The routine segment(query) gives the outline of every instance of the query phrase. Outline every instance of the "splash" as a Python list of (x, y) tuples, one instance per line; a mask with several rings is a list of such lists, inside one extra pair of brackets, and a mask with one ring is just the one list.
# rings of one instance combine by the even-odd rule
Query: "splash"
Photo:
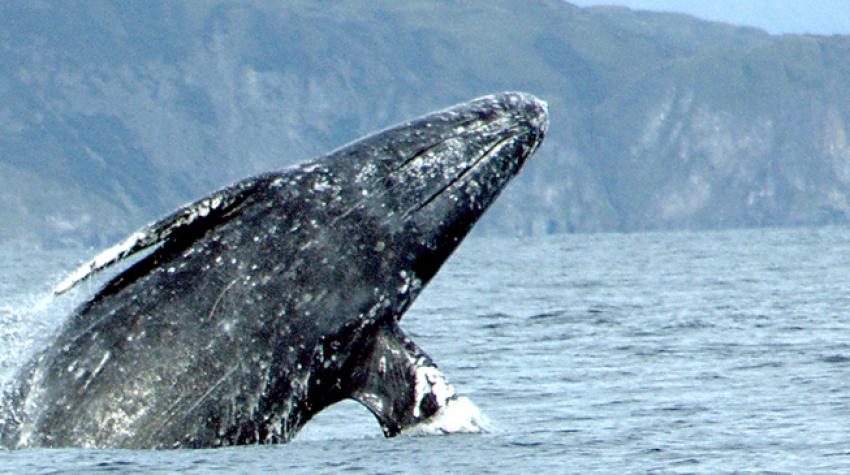
[(415, 436), (444, 435), (458, 433), (486, 433), (490, 431), (490, 421), (471, 400), (465, 397), (455, 397), (448, 400), (445, 406), (440, 409), (437, 413), (423, 422), (407, 428), (401, 433), (402, 435)]

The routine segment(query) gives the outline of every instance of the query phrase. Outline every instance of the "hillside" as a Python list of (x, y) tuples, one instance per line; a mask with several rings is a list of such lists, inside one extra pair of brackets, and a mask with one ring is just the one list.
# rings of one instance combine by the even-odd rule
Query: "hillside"
[(0, 242), (104, 245), (185, 202), (239, 178), (309, 159), (365, 134), (422, 113), (491, 92), (520, 89), (549, 100), (552, 126), (544, 147), (480, 225), (479, 232), (518, 234), (585, 231), (847, 223), (850, 218), (850, 150), (847, 140), (850, 107), (850, 39), (843, 37), (770, 36), (757, 30), (701, 21), (687, 16), (639, 12), (618, 8), (579, 8), (558, 0), (431, 1), (315, 2), (240, 1), (115, 3), (50, 1), (0, 4)]

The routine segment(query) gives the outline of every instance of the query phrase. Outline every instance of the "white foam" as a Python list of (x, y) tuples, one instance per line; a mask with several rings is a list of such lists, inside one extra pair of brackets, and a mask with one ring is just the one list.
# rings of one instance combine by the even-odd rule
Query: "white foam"
[(413, 416), (417, 418), (420, 417), (420, 408), (423, 401), (427, 395), (432, 394), (436, 399), (436, 403), (441, 407), (445, 406), (455, 395), (455, 391), (452, 385), (448, 383), (444, 375), (436, 367), (430, 366), (421, 366), (416, 369), (415, 381), (415, 401), (413, 411)]
[(458, 433), (485, 433), (489, 431), (490, 422), (472, 401), (465, 397), (456, 397), (448, 400), (445, 406), (431, 417), (420, 423), (409, 427), (403, 430), (401, 435), (412, 436), (444, 435)]

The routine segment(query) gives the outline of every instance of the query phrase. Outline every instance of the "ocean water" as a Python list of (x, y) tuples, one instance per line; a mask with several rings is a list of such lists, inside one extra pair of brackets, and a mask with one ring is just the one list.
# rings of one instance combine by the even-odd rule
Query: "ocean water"
[[(384, 438), (372, 416), (355, 402), (343, 402), (323, 412), (288, 445), (200, 450), (154, 451), (96, 450), (0, 450), (0, 472), (41, 473), (118, 471), (124, 473), (222, 472), (341, 473), (850, 473), (850, 228), (832, 227), (811, 229), (572, 235), (522, 239), (468, 238), (402, 320), (402, 327), (436, 360), (459, 392), (473, 400), (490, 420), (489, 434)], [(95, 252), (78, 250), (26, 252), (0, 248), (0, 380), (7, 379), (86, 294), (86, 288), (69, 297), (51, 298), (48, 291), (68, 271)]]

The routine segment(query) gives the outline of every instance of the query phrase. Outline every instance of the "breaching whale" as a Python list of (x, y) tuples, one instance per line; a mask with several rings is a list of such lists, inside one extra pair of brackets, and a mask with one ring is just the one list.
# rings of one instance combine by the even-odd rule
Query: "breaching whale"
[[(48, 346), (29, 361), (5, 394), (0, 415), (0, 445), (11, 448), (46, 447), (174, 448), (287, 442), (321, 409), (349, 397), (365, 405), (376, 417), (387, 436), (437, 420), (461, 400), (428, 355), (407, 338), (398, 325), (401, 316), (495, 198), (542, 141), (549, 120), (545, 103), (525, 93), (504, 93), (478, 99), (387, 129), (299, 166), (246, 179), (191, 204), (137, 232), (74, 272), (57, 289), (57, 293), (122, 259), (150, 247), (148, 254), (120, 273), (70, 315)], [(468, 415), (459, 430), (476, 430), (476, 419)]]

